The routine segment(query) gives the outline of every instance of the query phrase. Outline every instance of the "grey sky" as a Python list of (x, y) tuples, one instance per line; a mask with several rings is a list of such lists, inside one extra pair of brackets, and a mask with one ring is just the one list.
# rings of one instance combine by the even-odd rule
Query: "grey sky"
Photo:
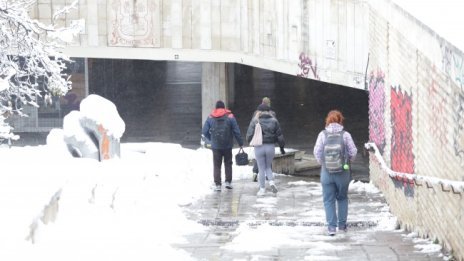
[(464, 21), (464, 1), (460, 0), (392, 0), (397, 4), (410, 13), (437, 33), (462, 51), (464, 51), (464, 27), (463, 29)]

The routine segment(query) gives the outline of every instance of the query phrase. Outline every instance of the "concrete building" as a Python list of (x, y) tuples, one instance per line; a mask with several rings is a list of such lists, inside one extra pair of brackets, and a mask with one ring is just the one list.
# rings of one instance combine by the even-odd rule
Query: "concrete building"
[[(77, 9), (70, 12), (60, 23), (67, 24), (76, 19), (85, 20), (85, 29), (63, 51), (77, 61), (73, 69), (73, 90), (61, 100), (62, 106), (58, 108), (31, 109), (32, 118), (15, 122), (17, 131), (46, 130), (59, 125), (62, 114), (78, 105), (80, 99), (93, 92), (111, 93), (115, 98), (122, 92), (126, 101), (135, 90), (126, 84), (119, 84), (129, 77), (140, 78), (123, 73), (128, 70), (142, 72), (156, 75), (158, 67), (147, 61), (159, 61), (160, 66), (170, 66), (165, 61), (196, 62), (202, 75), (191, 87), (199, 91), (186, 91), (188, 86), (177, 89), (177, 93), (153, 90), (168, 113), (161, 113), (160, 119), (167, 123), (178, 103), (188, 103), (200, 113), (180, 112), (187, 119), (196, 118), (195, 122), (203, 122), (218, 98), (234, 105), (237, 89), (233, 80), (236, 70), (248, 66), (314, 80), (322, 83), (341, 85), (349, 88), (368, 91), (369, 125), (369, 141), (376, 143), (379, 153), (370, 155), (370, 179), (384, 192), (394, 214), (397, 215), (402, 226), (433, 238), (453, 251), (457, 258), (464, 259), (464, 177), (462, 170), (464, 163), (464, 54), (425, 25), (388, 0), (371, 1), (353, 0), (326, 1), (322, 0), (268, 0), (187, 1), (183, 0), (106, 0), (100, 1), (80, 0)], [(30, 14), (45, 23), (50, 23), (53, 12), (72, 0), (39, 0)], [(178, 100), (179, 93), (191, 94)], [(169, 130), (176, 129), (175, 125), (168, 125)]]

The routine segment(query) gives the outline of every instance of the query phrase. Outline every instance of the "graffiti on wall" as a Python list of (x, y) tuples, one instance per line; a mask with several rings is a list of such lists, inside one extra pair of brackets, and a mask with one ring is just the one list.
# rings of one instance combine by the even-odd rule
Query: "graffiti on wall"
[(449, 78), (455, 83), (457, 87), (453, 93), (453, 105), (454, 110), (453, 121), (454, 126), (453, 129), (453, 147), (456, 156), (460, 158), (460, 164), (464, 167), (464, 55), (461, 53), (453, 51), (455, 48), (450, 46), (444, 40), (440, 43), (442, 54), (442, 69)]
[(159, 47), (159, 37), (155, 37), (159, 28), (157, 28), (157, 24), (160, 24), (155, 20), (159, 15), (159, 7), (157, 8), (154, 0), (141, 0), (137, 1), (129, 0), (112, 0), (109, 4), (108, 12), (109, 16), (109, 29), (108, 38), (109, 46), (127, 46), (150, 47)]
[(441, 44), (442, 60), (442, 70), (448, 75), (452, 74), (451, 73), (451, 62), (453, 58), (452, 57), (452, 52), (448, 45), (444, 43)]
[(450, 46), (447, 43), (443, 42), (441, 43), (442, 61), (442, 69), (445, 73), (447, 75), (455, 82), (460, 86), (464, 86), (464, 58), (461, 54), (454, 52)]
[(372, 71), (370, 75), (369, 82), (369, 140), (375, 143), (378, 148), (382, 154), (385, 147), (385, 125), (384, 121), (385, 105), (385, 75), (381, 70), (377, 70), (377, 72)]
[(462, 89), (457, 93), (454, 96), (455, 101), (454, 102), (456, 110), (455, 119), (455, 123), (453, 135), (453, 139), (454, 143), (453, 145), (456, 156), (460, 157), (460, 162), (461, 166), (464, 166), (464, 90)]
[(391, 88), (391, 120), (392, 130), (391, 153), (391, 167), (394, 171), (406, 173), (414, 173), (413, 137), (412, 136), (412, 97), (403, 91), (402, 91), (400, 86)]
[(372, 153), (370, 156), (370, 172), (373, 173), (378, 173), (375, 178), (372, 179), (380, 190), (384, 192), (388, 190), (391, 179), (389, 175), (384, 174), (379, 161), (377, 159)]
[(447, 130), (448, 124), (446, 119), (447, 94), (443, 90), (439, 84), (432, 77), (432, 81), (429, 87), (428, 86), (427, 104), (429, 104), (431, 113), (430, 114), (429, 125), (430, 123), (430, 132), (440, 148), (444, 148), (449, 142), (447, 135)]
[(299, 73), (296, 75), (307, 78), (310, 78), (310, 72), (312, 73), (312, 77), (315, 79), (319, 80), (320, 79), (318, 73), (317, 66), (317, 62), (313, 63), (312, 59), (303, 52), (299, 54), (299, 63), (298, 65), (299, 69)]
[[(412, 97), (402, 90), (400, 86), (391, 88), (391, 120), (392, 130), (391, 153), (391, 169), (398, 172), (409, 173), (414, 173), (414, 160), (413, 147), (412, 124)], [(414, 184), (412, 180), (398, 178), (394, 183), (397, 188), (402, 187), (406, 196), (413, 197), (414, 193)]]
[(378, 168), (373, 171), (379, 173), (378, 174), (375, 179), (373, 179), (378, 188), (382, 191), (385, 192), (389, 190), (392, 184), (393, 184), (394, 188), (402, 190), (405, 196), (410, 197), (414, 197), (414, 183), (409, 183), (411, 182), (404, 181), (401, 179), (397, 179), (390, 177), (387, 173), (383, 172), (382, 168), (380, 167), (380, 163), (375, 156), (371, 155), (370, 159), (373, 164), (372, 163), (370, 172), (371, 170), (372, 172), (374, 167), (374, 166)]

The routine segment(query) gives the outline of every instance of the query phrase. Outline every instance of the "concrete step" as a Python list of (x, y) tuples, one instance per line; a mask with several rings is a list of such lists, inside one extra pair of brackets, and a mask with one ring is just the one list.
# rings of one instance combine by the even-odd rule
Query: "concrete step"
[(301, 160), (296, 160), (295, 163), (295, 170), (296, 172), (300, 172), (309, 170), (320, 169), (320, 164), (318, 163), (313, 155), (303, 154), (301, 158)]
[(295, 175), (316, 177), (320, 175), (320, 165), (316, 160), (312, 154), (307, 154), (303, 153), (298, 160), (295, 160)]

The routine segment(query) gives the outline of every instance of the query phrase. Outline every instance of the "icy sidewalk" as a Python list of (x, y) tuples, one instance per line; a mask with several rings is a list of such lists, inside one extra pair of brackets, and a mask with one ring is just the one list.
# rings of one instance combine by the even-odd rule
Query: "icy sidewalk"
[(257, 184), (248, 180), (234, 181), (234, 190), (223, 189), (220, 193), (211, 192), (202, 199), (184, 209), (188, 217), (207, 227), (204, 233), (189, 235), (186, 242), (174, 246), (186, 251), (199, 260), (367, 260), (446, 260), (440, 252), (440, 246), (432, 244), (429, 240), (416, 239), (404, 231), (396, 230), (396, 218), (391, 215), (382, 194), (370, 184), (354, 183), (350, 184), (349, 199), (348, 232), (337, 232), (335, 237), (326, 236), (325, 217), (323, 207), (321, 186), (317, 181), (308, 177), (278, 175), (275, 181), (280, 191), (276, 197), (268, 190), (265, 197), (256, 198)]

